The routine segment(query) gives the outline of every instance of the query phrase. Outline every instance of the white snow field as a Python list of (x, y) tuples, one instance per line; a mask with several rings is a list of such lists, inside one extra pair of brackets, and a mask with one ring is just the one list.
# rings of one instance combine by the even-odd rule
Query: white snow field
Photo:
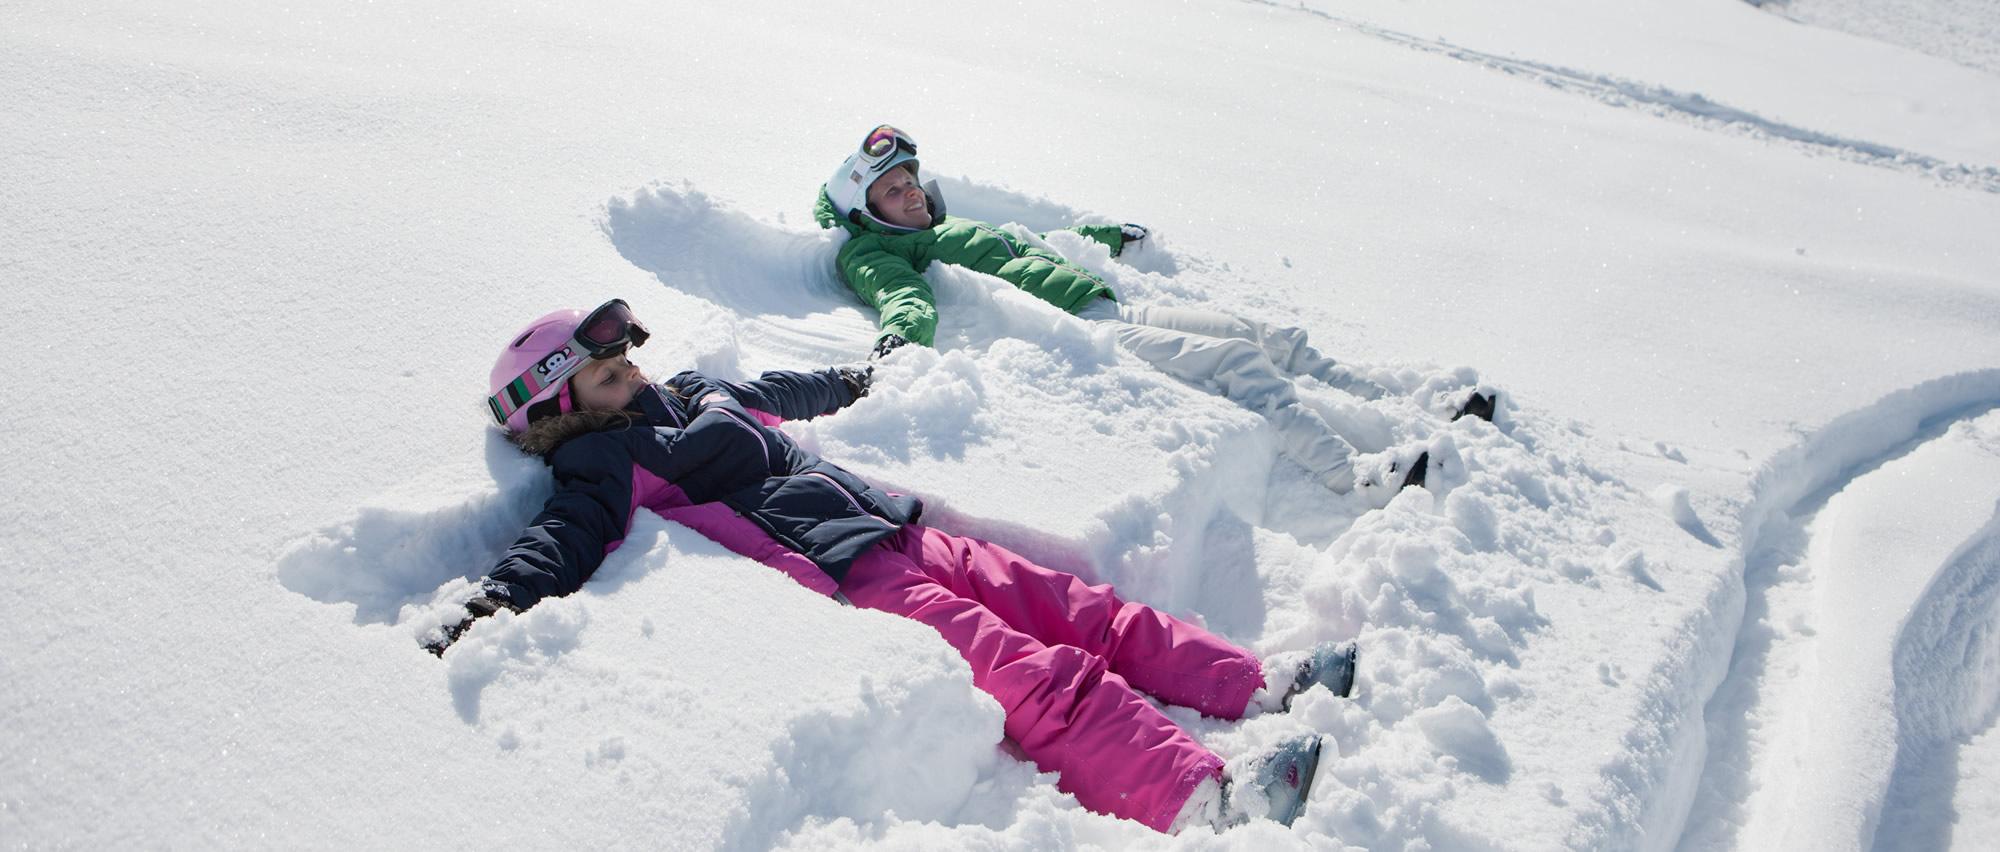
[[(0, 844), (10, 848), (763, 848), (1980, 849), (2000, 824), (2000, 93), (1993, 3), (1691, 0), (922, 4), (0, 2), (0, 273), (14, 358), (0, 474)], [(1097, 330), (977, 273), (933, 267), (944, 319), (937, 350), (905, 349), (877, 366), (875, 392), (845, 412), (786, 428), (830, 459), (927, 500), (932, 524), (992, 539), (1191, 619), (1263, 654), (1354, 638), (1362, 665), (1353, 699), (1308, 692), (1289, 711), (1235, 722), (1167, 712), (1232, 763), (1306, 730), (1332, 743), (1299, 821), (1170, 836), (1083, 810), (1001, 738), (1001, 712), (950, 648), (921, 624), (837, 605), (648, 512), (580, 593), (480, 624), (438, 661), (416, 641), (456, 607), (549, 491), (548, 475), (484, 424), (485, 375), (508, 334), (546, 310), (625, 297), (657, 333), (637, 359), (659, 377), (692, 367), (731, 377), (861, 360), (875, 322), (834, 277), (835, 238), (809, 216), (816, 189), (864, 132), (886, 120), (915, 135), (954, 212), (1040, 231), (1081, 220), (1146, 223), (1156, 236), (1124, 258), (1063, 233), (1049, 241), (1138, 301), (1211, 307), (1308, 328), (1318, 346), (1397, 392), (1370, 402), (1303, 378), (1298, 391), (1366, 452), (1428, 450), (1441, 466), (1381, 509), (1313, 487), (1255, 415), (1134, 361)], [(1475, 383), (1505, 390), (1497, 423), (1446, 419)]]

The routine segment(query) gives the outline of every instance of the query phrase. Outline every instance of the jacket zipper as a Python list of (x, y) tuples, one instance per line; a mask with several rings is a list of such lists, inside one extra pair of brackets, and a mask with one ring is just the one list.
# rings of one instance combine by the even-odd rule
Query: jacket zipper
[(1002, 244), (1007, 251), (1011, 259), (1018, 259), (1022, 256), (1015, 251), (1011, 242), (998, 230), (982, 224), (978, 228), (994, 235)]
[(689, 419), (680, 409), (676, 403), (664, 393), (660, 393), (664, 406), (669, 414), (674, 420), (674, 428), (685, 428)]
[(1040, 261), (1052, 265), (1062, 266), (1064, 262), (1036, 255), (1023, 255), (1015, 251), (1011, 242), (999, 230), (980, 224), (979, 229), (986, 231), (995, 235), (1006, 249), (1011, 259), (1027, 259), (1033, 261)]
[[(868, 511), (860, 505), (857, 498), (839, 482), (826, 474), (815, 471), (803, 475), (821, 478), (834, 487), (846, 500), (856, 513), (895, 529), (895, 524)], [(765, 454), (767, 465), (771, 464), (769, 446), (761, 434), (736, 413), (725, 408), (716, 408), (734, 422), (750, 431), (759, 441)]]

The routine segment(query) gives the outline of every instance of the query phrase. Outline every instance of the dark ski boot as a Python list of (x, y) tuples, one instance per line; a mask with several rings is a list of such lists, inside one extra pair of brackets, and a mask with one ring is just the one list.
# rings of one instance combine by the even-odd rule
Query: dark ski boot
[(1497, 403), (1497, 392), (1489, 395), (1474, 392), (1453, 417), (1453, 421), (1470, 416), (1491, 422)]
[(1413, 486), (1424, 487), (1429, 465), (1428, 451), (1423, 451), (1414, 459), (1407, 462), (1392, 458), (1388, 462), (1386, 470), (1376, 469), (1360, 481), (1357, 487), (1366, 497), (1372, 507), (1378, 509), (1385, 507), (1404, 489)]
[[(1424, 451), (1416, 458), (1399, 486), (1399, 490), (1411, 487), (1423, 487), (1426, 481), (1428, 466), (1428, 452)], [(1390, 472), (1396, 472), (1393, 464)]]

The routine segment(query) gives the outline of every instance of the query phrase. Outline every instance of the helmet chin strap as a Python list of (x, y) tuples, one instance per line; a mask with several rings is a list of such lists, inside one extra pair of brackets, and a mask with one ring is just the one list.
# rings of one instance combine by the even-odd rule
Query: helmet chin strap
[(528, 406), (528, 421), (530, 425), (541, 420), (556, 418), (578, 410), (571, 392), (570, 384), (566, 379), (554, 396)]
[(922, 184), (928, 199), (930, 213), (932, 217), (932, 227), (942, 223), (946, 216), (946, 203), (935, 179)]

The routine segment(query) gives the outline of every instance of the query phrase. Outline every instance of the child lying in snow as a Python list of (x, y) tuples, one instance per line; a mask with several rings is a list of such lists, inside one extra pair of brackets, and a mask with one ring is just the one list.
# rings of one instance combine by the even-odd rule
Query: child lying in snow
[(655, 385), (626, 356), (649, 335), (619, 299), (590, 312), (557, 310), (512, 336), (491, 373), (491, 413), (519, 447), (542, 456), (554, 473), (557, 490), (483, 582), (462, 620), (429, 637), (426, 647), (440, 655), (479, 619), (576, 591), (624, 537), (642, 505), (787, 574), (804, 586), (853, 605), (902, 615), (934, 627), (971, 664), (974, 682), (1006, 708), (1005, 732), (1041, 770), (1060, 772), (1059, 786), (1088, 808), (1167, 831), (1265, 816), (1288, 824), (1303, 806), (1320, 751), (1318, 736), (1299, 737), (1253, 763), (1247, 778), (1225, 778), (1223, 761), (1183, 731), (1138, 693), (1225, 719), (1288, 708), (1292, 695), (1318, 684), (1346, 696), (1355, 673), (1353, 643), (1328, 644), (1264, 661), (1203, 629), (987, 543), (919, 525), (920, 501), (884, 491), (798, 446), (776, 426), (784, 420), (829, 415), (867, 394), (871, 370), (842, 367), (812, 372), (767, 372), (757, 380), (731, 384), (688, 371)]
[[(999, 277), (1022, 290), (1084, 319), (1117, 323), (1118, 342), (1137, 357), (1180, 379), (1219, 388), (1224, 396), (1264, 416), (1277, 428), (1283, 451), (1332, 491), (1346, 494), (1355, 484), (1352, 446), (1311, 409), (1299, 403), (1289, 375), (1309, 375), (1364, 398), (1379, 398), (1385, 389), (1353, 374), (1310, 346), (1302, 329), (1269, 325), (1212, 311), (1121, 304), (1103, 280), (1051, 250), (1032, 245), (988, 224), (949, 215), (935, 184), (921, 185), (915, 141), (897, 129), (883, 124), (870, 133), (822, 188), (814, 213), (823, 228), (843, 227), (851, 236), (836, 259), (845, 282), (880, 314), (882, 333), (873, 351), (876, 358), (906, 343), (932, 344), (937, 314), (928, 282), (920, 275), (933, 261), (942, 261)], [(1147, 236), (1145, 227), (1130, 225), (1077, 226), (1071, 230), (1109, 246), (1114, 256)], [(1491, 419), (1494, 399), (1474, 392), (1459, 412)], [(1420, 457), (1401, 477), (1396, 487), (1422, 483), (1426, 462)], [(1373, 466), (1396, 470), (1392, 459)], [(1363, 480), (1370, 489), (1389, 483)]]

